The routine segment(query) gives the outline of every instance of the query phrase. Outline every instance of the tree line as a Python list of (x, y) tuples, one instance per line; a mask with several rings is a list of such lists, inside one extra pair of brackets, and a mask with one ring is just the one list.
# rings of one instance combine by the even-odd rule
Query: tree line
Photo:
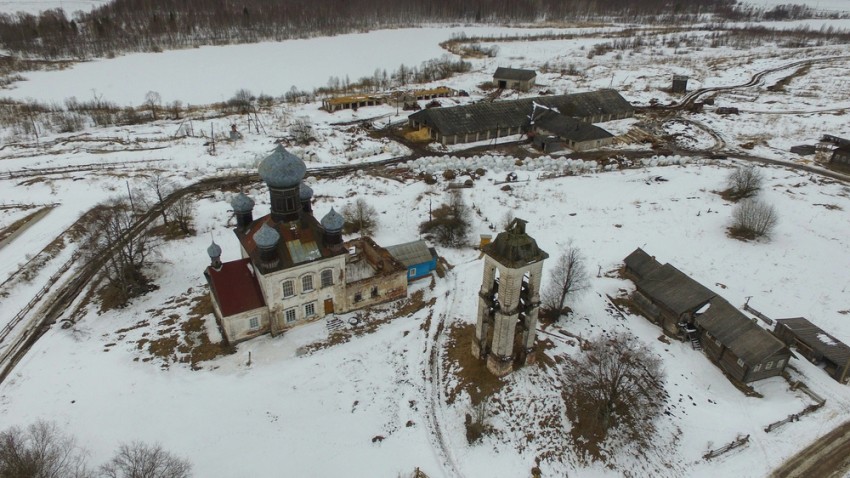
[[(107, 57), (116, 54), (135, 51), (160, 51), (165, 49), (289, 39), (340, 34), (377, 28), (416, 25), (429, 22), (495, 23), (566, 19), (581, 20), (614, 16), (631, 19), (705, 13), (731, 8), (733, 0), (697, 0), (671, 3), (666, 0), (611, 0), (604, 2), (593, 0), (480, 0), (476, 1), (436, 0), (423, 1), (401, 0), (391, 2), (384, 0), (311, 1), (303, 0), (243, 0), (239, 2), (222, 2), (218, 0), (116, 0), (87, 12), (77, 11), (70, 16), (62, 9), (47, 10), (37, 15), (22, 12), (0, 15), (0, 45), (19, 56), (44, 59)], [(415, 38), (410, 38), (411, 47), (415, 46)]]

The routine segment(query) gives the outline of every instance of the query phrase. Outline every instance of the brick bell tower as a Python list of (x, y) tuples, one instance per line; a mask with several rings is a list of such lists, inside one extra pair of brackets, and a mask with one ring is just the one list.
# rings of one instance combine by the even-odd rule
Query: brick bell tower
[(486, 361), (488, 369), (497, 376), (505, 376), (516, 367), (533, 362), (540, 299), (539, 294), (543, 263), (549, 256), (537, 246), (536, 241), (525, 232), (527, 222), (517, 218), (489, 244), (481, 248), (484, 255), (484, 268), (482, 285), (480, 289), (475, 337), (472, 344), (472, 353), (475, 357)]

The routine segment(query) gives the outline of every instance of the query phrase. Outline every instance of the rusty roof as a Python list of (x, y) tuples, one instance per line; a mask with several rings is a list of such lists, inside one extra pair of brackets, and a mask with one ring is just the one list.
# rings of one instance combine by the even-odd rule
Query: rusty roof
[[(303, 213), (302, 219), (289, 222), (276, 223), (270, 215), (266, 215), (252, 222), (246, 230), (235, 229), (234, 232), (255, 266), (264, 274), (290, 268), (305, 263), (346, 253), (343, 248), (331, 249), (324, 243), (324, 230), (312, 214)], [(279, 259), (278, 265), (274, 267), (268, 267), (262, 264), (259, 259), (259, 250), (253, 238), (265, 223), (280, 234), (281, 238), (275, 251)]]
[(246, 258), (223, 263), (219, 270), (209, 267), (205, 270), (205, 275), (221, 311), (222, 315), (226, 317), (266, 306), (258, 281), (253, 273), (250, 259)]

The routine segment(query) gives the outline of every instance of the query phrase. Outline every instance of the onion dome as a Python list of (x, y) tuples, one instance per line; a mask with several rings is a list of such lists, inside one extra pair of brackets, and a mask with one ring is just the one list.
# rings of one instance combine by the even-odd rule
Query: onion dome
[(207, 249), (207, 252), (210, 258), (216, 258), (221, 256), (222, 251), (221, 247), (217, 244), (213, 240), (211, 244)]
[(304, 163), (300, 158), (289, 152), (279, 144), (273, 152), (260, 163), (258, 170), (260, 175), (263, 180), (269, 187), (282, 189), (294, 187), (301, 181), (306, 173), (306, 167)]
[(302, 201), (310, 199), (313, 197), (313, 190), (307, 184), (301, 183), (299, 187), (299, 197)]
[(345, 222), (344, 218), (332, 208), (331, 208), (330, 212), (325, 215), (321, 220), (321, 224), (323, 228), (327, 231), (332, 232), (340, 231), (344, 226)]
[(270, 249), (276, 246), (280, 238), (280, 234), (266, 223), (262, 226), (258, 232), (254, 234), (253, 238), (257, 246), (262, 249)]
[(242, 192), (241, 192), (233, 198), (230, 203), (232, 208), (235, 213), (242, 213), (251, 212), (255, 204), (253, 200)]

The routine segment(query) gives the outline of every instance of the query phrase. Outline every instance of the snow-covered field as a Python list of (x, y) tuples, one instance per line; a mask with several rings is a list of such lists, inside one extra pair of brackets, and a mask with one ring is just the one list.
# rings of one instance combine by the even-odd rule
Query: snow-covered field
[[(238, 244), (228, 226), (229, 193), (217, 192), (198, 200), (195, 237), (166, 242), (150, 272), (159, 288), (125, 308), (101, 313), (91, 304), (75, 327), (48, 331), (0, 386), (0, 429), (46, 417), (80, 438), (95, 464), (107, 460), (120, 441), (160, 441), (167, 450), (190, 459), (201, 477), (332, 476), (395, 477), (419, 467), (430, 476), (527, 476), (536, 464), (546, 476), (764, 476), (783, 460), (846, 419), (850, 392), (806, 361), (791, 361), (803, 380), (828, 401), (820, 411), (768, 434), (762, 428), (806, 407), (812, 400), (775, 378), (754, 385), (764, 398), (746, 398), (702, 355), (685, 344), (660, 342), (660, 330), (640, 317), (610, 315), (604, 296), (632, 288), (629, 282), (606, 276), (637, 246), (674, 265), (739, 306), (746, 301), (772, 318), (804, 316), (850, 343), (848, 288), (850, 188), (845, 184), (780, 167), (760, 167), (766, 178), (763, 196), (780, 211), (780, 224), (770, 241), (743, 243), (725, 235), (733, 206), (716, 194), (735, 162), (659, 157), (633, 169), (590, 168), (583, 162), (546, 158), (516, 166), (514, 159), (481, 155), (476, 159), (422, 159), (408, 166), (434, 173), (472, 163), (489, 171), (462, 194), (475, 209), (472, 243), (501, 224), (506, 210), (529, 221), (528, 230), (553, 257), (570, 240), (583, 251), (593, 276), (590, 291), (571, 305), (576, 313), (556, 326), (586, 338), (627, 327), (664, 360), (670, 413), (660, 419), (659, 448), (646, 460), (635, 460), (626, 452), (611, 458), (612, 467), (579, 465), (565, 438), (568, 426), (556, 388), (557, 368), (532, 367), (516, 372), (496, 396), (489, 421), (497, 430), (478, 445), (467, 446), (463, 421), (472, 408), (465, 394), (448, 406), (442, 394), (453, 382), (427, 381), (429, 351), (436, 346), (445, 364), (450, 347), (469, 348), (436, 336), (440, 320), (450, 331), (473, 322), (482, 267), (474, 249), (438, 249), (455, 268), (431, 289), (426, 280), (411, 287), (434, 305), (389, 321), (373, 332), (305, 354), (305, 346), (330, 339), (323, 321), (276, 338), (264, 337), (238, 345), (236, 352), (191, 366), (192, 355), (169, 343), (197, 333), (219, 342), (212, 315), (194, 316), (192, 308), (206, 293), (202, 273), (211, 236), (222, 246), (225, 260), (238, 258)], [(0, 204), (60, 204), (0, 251), (0, 282), (5, 280), (95, 204), (143, 188), (155, 168), (176, 184), (253, 169), (278, 138), (286, 138), (293, 118), (309, 117), (318, 139), (309, 146), (292, 148), (311, 168), (384, 159), (410, 152), (402, 145), (369, 137), (361, 128), (330, 124), (380, 116), (382, 122), (403, 120), (406, 113), (384, 106), (326, 114), (315, 103), (266, 109), (257, 116), (194, 120), (195, 137), (177, 136), (179, 121), (165, 120), (138, 127), (90, 128), (83, 134), (46, 134), (38, 140), (6, 131), (0, 154), (0, 173), (78, 165), (82, 170), (11, 178), (0, 175)], [(166, 101), (203, 102), (223, 100), (241, 87), (278, 96), (292, 85), (322, 86), (330, 75), (371, 75), (376, 68), (392, 69), (443, 54), (435, 44), (457, 30), (437, 27), (421, 30), (428, 43), (415, 61), (380, 55), (360, 72), (325, 60), (300, 69), (268, 57), (300, 49), (293, 61), (310, 60), (303, 52), (338, 42), (397, 43), (404, 30), (305, 41), (295, 50), (290, 42), (132, 55), (37, 75), (7, 93), (59, 101), (71, 92), (85, 100), (92, 90), (122, 104), (139, 104), (148, 90), (157, 90)], [(611, 40), (595, 36), (568, 41), (498, 42), (498, 57), (473, 61), (473, 71), (441, 83), (471, 92), (470, 102), (484, 96), (477, 87), (500, 65), (549, 69), (538, 76), (539, 89), (573, 92), (613, 86), (637, 104), (677, 99), (665, 91), (674, 72), (691, 75), (691, 88), (746, 83), (755, 73), (803, 58), (846, 56), (846, 45), (783, 50), (769, 44), (747, 50), (696, 47), (664, 41), (639, 51), (586, 56), (591, 47)], [(754, 143), (748, 153), (791, 162), (788, 146), (817, 140), (822, 133), (848, 136), (846, 82), (850, 59), (835, 59), (799, 72), (794, 68), (771, 74), (753, 88), (717, 95), (716, 104), (740, 106), (742, 115), (722, 117), (709, 110), (660, 125), (686, 149), (710, 149), (719, 139), (733, 158), (742, 143)], [(316, 215), (362, 196), (380, 211), (376, 242), (386, 245), (417, 239), (419, 223), (444, 199), (444, 182), (431, 187), (409, 177), (399, 181), (358, 173), (342, 179), (320, 180), (307, 178), (316, 193)], [(70, 243), (32, 279), (0, 286), (0, 325), (6, 325), (79, 245)], [(235, 67), (246, 82), (228, 83), (228, 72), (202, 81), (191, 80), (203, 64), (236, 55), (254, 61)], [(157, 78), (127, 82), (114, 73), (160, 71), (154, 60), (187, 65)], [(235, 123), (245, 138), (235, 142), (219, 141), (212, 156), (200, 131), (227, 131)], [(701, 455), (740, 436), (750, 435), (750, 445), (709, 462)], [(261, 184), (249, 190), (260, 214), (268, 209), (267, 191)], [(0, 210), (0, 229), (28, 213), (13, 207)], [(549, 355), (580, 353), (576, 346), (556, 339)], [(512, 170), (520, 176), (510, 192), (495, 184)], [(579, 174), (543, 180), (543, 172), (566, 167)], [(618, 134), (634, 127), (637, 119), (617, 123)], [(445, 443), (439, 447), (432, 419), (434, 415)], [(392, 314), (389, 306), (373, 314), (376, 320)], [(167, 352), (156, 355), (150, 345), (156, 340)], [(179, 332), (190, 322), (201, 329)], [(580, 74), (563, 73), (572, 63)], [(102, 165), (125, 166), (109, 172)]]

